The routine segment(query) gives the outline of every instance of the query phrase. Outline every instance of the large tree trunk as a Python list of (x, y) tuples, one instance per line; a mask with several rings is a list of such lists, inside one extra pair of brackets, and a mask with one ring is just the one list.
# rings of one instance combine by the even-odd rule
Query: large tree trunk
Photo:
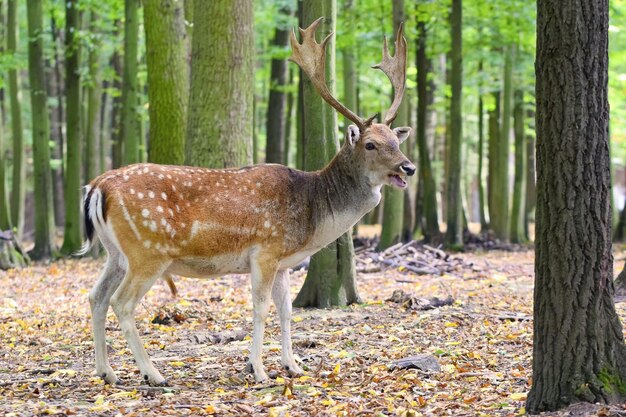
[[(404, 215), (404, 191), (389, 186), (384, 188), (383, 211), (383, 217), (381, 235), (378, 250), (383, 250), (399, 242), (402, 238)], [(393, 8), (393, 13), (394, 33), (396, 33), (400, 24), (404, 19), (404, 0), (394, 0), (392, 4)], [(395, 126), (406, 126), (408, 123), (408, 100), (404, 99), (398, 111), (398, 114), (394, 123)], [(403, 144), (402, 148), (406, 148), (406, 144)]]
[[(10, 230), (11, 226), (10, 211), (6, 173), (6, 159), (5, 118), (4, 97), (5, 91), (3, 87), (0, 87), (0, 99), (2, 100), (0, 108), (0, 230)], [(4, 47), (4, 33), (0, 32), (0, 55), (5, 54)], [(4, 3), (0, 0), (0, 22), (4, 22)]]
[(253, 3), (246, 0), (234, 0), (229, 2), (215, 1), (194, 1), (194, 32), (192, 42), (192, 58), (190, 108), (188, 122), (188, 134), (186, 146), (186, 162), (193, 165), (220, 168), (248, 164), (252, 161), (254, 61), (253, 24)]
[(429, 106), (432, 96), (432, 83), (428, 78), (431, 68), (431, 61), (427, 56), (426, 46), (427, 32), (426, 23), (418, 20), (418, 42), (416, 58), (417, 76), (417, 92), (418, 96), (417, 111), (417, 130), (416, 134), (419, 159), (420, 180), (422, 181), (423, 198), (420, 204), (423, 215), (423, 220), (416, 215), (416, 225), (421, 224), (424, 237), (426, 241), (437, 241), (441, 239), (439, 227), (437, 196), (437, 191), (432, 168), (427, 136), (430, 123), (429, 112)]
[(445, 237), (446, 244), (450, 246), (460, 246), (464, 243), (462, 235), (463, 229), (461, 191), (460, 192), (461, 174), (462, 118), (462, 0), (452, 0), (452, 5), (450, 17), (451, 25), (452, 48), (450, 53), (451, 61), (450, 79), (451, 83), (450, 127), (450, 141), (448, 162), (449, 166), (446, 184), (447, 216), (447, 229)]
[(79, 16), (76, 1), (72, 0), (66, 0), (65, 4), (66, 14), (65, 42), (66, 80), (66, 123), (67, 141), (66, 166), (64, 187), (65, 205), (64, 239), (61, 252), (67, 256), (81, 248), (82, 242), (81, 230), (80, 195), (82, 162), (81, 145), (82, 141), (80, 87), (81, 82), (79, 69), (80, 61), (80, 45), (76, 35), (80, 29)]
[[(140, 146), (143, 144), (138, 111), (138, 95), (137, 66), (139, 23), (138, 9), (140, 5), (140, 0), (125, 0), (124, 48), (123, 69), (122, 85), (120, 137), (121, 143), (123, 165), (141, 162)], [(157, 21), (149, 23), (158, 25), (162, 21), (156, 16)], [(152, 3), (151, 7), (155, 7), (156, 1), (147, 2)], [(176, 77), (180, 76), (184, 77), (184, 74), (172, 74)], [(171, 45), (173, 49), (181, 45)], [(164, 58), (160, 54), (157, 61)], [(168, 44), (160, 47), (169, 48)], [(153, 70), (161, 71), (162, 67)], [(153, 12), (159, 14), (158, 10)], [(154, 30), (161, 30), (159, 27)], [(157, 53), (167, 53), (161, 51)], [(167, 27), (162, 29), (166, 31)]]
[[(16, 229), (17, 241), (21, 239), (24, 226), (24, 213), (26, 169), (24, 150), (24, 142), (22, 126), (21, 106), (19, 96), (19, 89), (18, 74), (17, 69), (13, 68), (8, 71), (8, 80), (11, 122), (11, 130), (13, 146), (13, 161), (11, 197), (11, 214), (12, 226)], [(7, 54), (15, 54), (17, 47), (17, 0), (8, 0), (7, 29)]]
[(623, 402), (626, 398), (626, 351), (622, 326), (616, 313), (613, 300), (610, 194), (611, 190), (608, 133), (609, 107), (607, 97), (608, 57), (608, 0), (589, 2), (582, 9), (578, 4), (551, 0), (539, 0), (537, 19), (536, 97), (537, 101), (537, 222), (534, 303), (533, 385), (528, 396), (526, 409), (530, 413), (555, 410), (579, 401), (598, 402)]
[[(337, 240), (311, 257), (308, 274), (302, 287), (293, 304), (298, 307), (318, 307), (343, 306), (360, 301), (356, 286), (356, 272), (352, 242), (351, 231), (348, 231)], [(337, 153), (338, 143), (336, 135), (336, 119), (333, 108), (324, 103), (309, 80), (301, 73), (303, 84), (303, 121), (302, 132), (304, 136), (305, 162), (305, 170), (316, 170), (321, 168)], [(336, 20), (336, 0), (305, 0), (303, 4), (302, 25), (307, 27), (320, 16), (325, 16), (324, 20), (318, 29), (318, 39), (323, 39), (328, 33), (333, 32)], [(327, 44), (327, 60), (326, 75), (330, 91), (334, 94), (335, 44), (334, 39)]]
[(38, 0), (27, 0), (28, 28), (28, 56), (33, 139), (34, 185), (35, 215), (35, 247), (32, 253), (34, 259), (50, 258), (54, 249), (53, 237), (54, 231), (49, 141), (49, 126), (46, 87), (44, 71), (42, 2)]
[(66, 145), (65, 136), (66, 115), (65, 108), (66, 103), (65, 96), (66, 79), (64, 74), (65, 61), (62, 57), (64, 49), (64, 31), (57, 24), (57, 19), (61, 19), (50, 9), (50, 29), (52, 40), (52, 57), (45, 61), (45, 76), (47, 80), (47, 88), (48, 96), (56, 98), (56, 105), (50, 107), (50, 138), (54, 145), (51, 149), (51, 161), (55, 161), (52, 170), (52, 187), (55, 227), (60, 228), (65, 224), (64, 178), (66, 163), (64, 154)]
[[(186, 54), (186, 34), (182, 2), (174, 0), (144, 1), (144, 25), (146, 41), (146, 58), (148, 74), (149, 117), (150, 125), (148, 158), (151, 162), (165, 164), (180, 164), (184, 163), (189, 85), (189, 71)], [(205, 26), (198, 20), (198, 27)], [(195, 149), (196, 153), (201, 153), (202, 149)]]
[(525, 217), (524, 213), (525, 201), (525, 194), (526, 158), (525, 153), (526, 151), (525, 134), (524, 92), (517, 88), (514, 94), (514, 109), (513, 114), (514, 122), (515, 144), (515, 166), (514, 181), (513, 200), (511, 216), (511, 222), (510, 239), (512, 243), (521, 243), (525, 241), (525, 230), (524, 223)]
[[(266, 137), (267, 141), (266, 152), (266, 163), (282, 163), (284, 159), (285, 147), (286, 109), (286, 87), (288, 78), (287, 61), (284, 57), (277, 58), (273, 57), (271, 63), (270, 86), (267, 114), (266, 127)], [(273, 48), (279, 51), (288, 48), (290, 28), (286, 26), (280, 26), (275, 28), (274, 37), (272, 43)], [(293, 13), (290, 7), (283, 7), (279, 13), (285, 16), (289, 16)]]

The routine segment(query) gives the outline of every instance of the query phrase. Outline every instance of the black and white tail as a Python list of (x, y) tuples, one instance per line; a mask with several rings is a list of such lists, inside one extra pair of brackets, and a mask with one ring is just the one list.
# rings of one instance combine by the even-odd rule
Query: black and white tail
[(90, 185), (84, 187), (85, 192), (83, 200), (84, 218), (84, 230), (86, 239), (80, 250), (77, 251), (72, 255), (77, 256), (83, 256), (89, 252), (98, 239), (95, 233), (95, 223), (100, 222), (104, 224), (105, 199), (103, 194), (99, 188), (92, 189)]

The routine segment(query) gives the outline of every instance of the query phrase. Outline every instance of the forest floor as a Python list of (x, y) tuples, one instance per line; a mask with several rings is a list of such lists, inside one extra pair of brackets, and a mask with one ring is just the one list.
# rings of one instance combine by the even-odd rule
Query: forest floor
[[(471, 265), (442, 275), (418, 275), (396, 269), (358, 275), (359, 292), (365, 303), (346, 308), (294, 310), (293, 330), (294, 350), (308, 370), (307, 376), (290, 379), (280, 371), (279, 329), (273, 308), (267, 327), (264, 363), (272, 379), (265, 384), (255, 384), (249, 375), (243, 374), (250, 341), (251, 307), (248, 276), (232, 276), (209, 280), (176, 279), (180, 296), (174, 300), (164, 282), (158, 282), (137, 308), (138, 327), (146, 346), (157, 367), (172, 385), (168, 389), (144, 386), (115, 318), (110, 311), (107, 332), (112, 364), (124, 385), (107, 386), (95, 374), (88, 295), (104, 260), (63, 260), (0, 273), (0, 415), (224, 415), (315, 416), (319, 415), (514, 416), (522, 414), (531, 376), (532, 326), (533, 251), (516, 252), (493, 251), (452, 255)], [(402, 304), (386, 301), (396, 289), (423, 298), (452, 296), (453, 305), (422, 311), (406, 309)], [(421, 354), (434, 355), (442, 368), (439, 372), (391, 368), (395, 360)], [(620, 415), (621, 408), (607, 408), (597, 405), (578, 405), (565, 412), (545, 414), (553, 416)], [(292, 292), (294, 297), (304, 280), (304, 270), (292, 273)], [(619, 316), (626, 320), (626, 304), (618, 303)]]

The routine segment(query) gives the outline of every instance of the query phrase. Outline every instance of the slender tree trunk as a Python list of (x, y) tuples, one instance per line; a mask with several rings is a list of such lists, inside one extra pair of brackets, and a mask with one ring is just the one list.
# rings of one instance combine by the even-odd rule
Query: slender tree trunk
[(525, 241), (524, 213), (525, 201), (525, 196), (526, 154), (524, 108), (524, 94), (522, 90), (516, 89), (514, 93), (514, 108), (513, 112), (515, 140), (515, 168), (514, 181), (513, 200), (511, 216), (511, 226), (510, 237), (512, 243), (521, 243)]
[[(526, 156), (527, 160), (526, 165), (527, 170), (526, 177), (526, 188), (525, 211), (525, 235), (527, 240), (530, 240), (529, 225), (531, 218), (534, 218), (534, 212), (536, 204), (536, 186), (535, 163), (535, 138), (534, 134), (528, 133), (526, 137), (526, 147), (527, 145)], [(528, 109), (528, 119), (535, 119), (534, 111)]]
[[(85, 136), (86, 148), (85, 156), (86, 160), (85, 174), (87, 182), (97, 176), (102, 170), (100, 162), (100, 137), (102, 95), (100, 70), (101, 66), (99, 58), (100, 54), (99, 48), (100, 44), (96, 37), (94, 43), (89, 51), (88, 60), (89, 82), (86, 89), (87, 103), (86, 132)], [(97, 22), (100, 17), (95, 9), (91, 13), (90, 31), (97, 34), (98, 30)]]
[(50, 162), (49, 137), (49, 128), (46, 87), (44, 72), (43, 41), (43, 27), (42, 4), (41, 0), (27, 0), (28, 33), (29, 37), (28, 51), (29, 74), (32, 115), (34, 178), (35, 222), (35, 247), (32, 253), (34, 259), (50, 258), (55, 248), (53, 243), (54, 229)]
[[(378, 250), (383, 250), (401, 241), (402, 237), (404, 214), (404, 191), (389, 187), (384, 187), (383, 216), (381, 235)], [(396, 33), (400, 24), (404, 19), (404, 0), (393, 0), (392, 6), (393, 10), (394, 33)], [(404, 100), (398, 111), (398, 115), (394, 123), (395, 126), (407, 126), (408, 110), (407, 100)]]
[[(478, 110), (478, 166), (477, 181), (479, 202), (478, 203), (479, 214), (481, 226), (481, 231), (486, 232), (489, 226), (487, 219), (485, 208), (486, 208), (485, 195), (485, 191), (483, 177), (484, 145), (484, 108), (482, 92), (482, 87), (479, 85)], [(483, 72), (483, 64), (481, 60), (479, 63), (479, 72)]]
[(54, 216), (56, 228), (64, 227), (65, 220), (64, 177), (66, 169), (65, 138), (66, 113), (64, 107), (66, 103), (65, 96), (65, 90), (66, 82), (64, 74), (65, 70), (65, 62), (60, 51), (64, 50), (64, 31), (58, 27), (56, 21), (58, 17), (51, 12), (50, 21), (50, 30), (53, 44), (52, 48), (53, 52), (52, 61), (46, 60), (45, 76), (48, 81), (47, 85), (48, 95), (57, 99), (56, 105), (50, 108), (50, 127), (51, 139), (54, 144), (50, 152), (52, 160), (58, 162), (52, 166), (52, 177)]
[[(11, 199), (11, 218), (13, 227), (17, 229), (17, 240), (20, 241), (22, 237), (24, 225), (24, 213), (26, 170), (26, 166), (24, 158), (24, 144), (19, 87), (18, 74), (17, 69), (13, 68), (8, 71), (8, 80), (11, 122), (11, 130), (13, 146), (13, 161)], [(7, 27), (7, 54), (15, 54), (17, 47), (17, 0), (8, 0)]]
[[(284, 58), (279, 58), (273, 57), (271, 63), (270, 88), (268, 104), (266, 124), (266, 136), (267, 140), (266, 153), (266, 162), (271, 163), (282, 163), (284, 159), (285, 145), (286, 111), (286, 87), (288, 78), (287, 65), (287, 60)], [(289, 42), (289, 29), (291, 28), (280, 26), (275, 28), (274, 37), (272, 41), (272, 49), (281, 50), (287, 49)], [(280, 14), (284, 16), (290, 16), (292, 12), (288, 6), (281, 9)]]
[(495, 199), (497, 179), (496, 180), (497, 172), (498, 152), (500, 129), (501, 99), (501, 94), (499, 90), (491, 94), (495, 104), (488, 112), (488, 168), (487, 191), (487, 197), (490, 222), (492, 226), (494, 222), (494, 216), (497, 217), (497, 210)]
[(428, 144), (428, 132), (430, 120), (428, 116), (432, 82), (428, 79), (431, 68), (431, 60), (427, 57), (426, 44), (428, 34), (425, 22), (418, 21), (418, 41), (416, 58), (417, 76), (417, 130), (416, 134), (419, 159), (420, 180), (422, 181), (423, 197), (421, 205), (423, 213), (423, 218), (416, 216), (416, 225), (422, 223), (422, 229), (424, 237), (427, 242), (441, 240), (440, 236), (437, 199), (437, 190), (434, 178)]
[[(122, 119), (121, 114), (122, 105), (121, 96), (115, 96), (112, 98), (110, 122), (111, 139), (110, 144), (111, 144), (112, 168), (118, 168), (123, 165), (123, 146), (121, 128), (121, 123)], [(123, 86), (121, 80), (123, 76), (123, 69), (122, 59), (119, 53), (116, 50), (111, 58), (111, 63), (116, 75), (113, 82), (113, 88), (119, 91), (123, 91)]]
[[(0, 109), (0, 231), (5, 230), (10, 230), (11, 228), (10, 208), (8, 196), (8, 190), (6, 172), (5, 119), (4, 99), (5, 91), (3, 87), (0, 87), (0, 99), (2, 99), (2, 105)], [(0, 31), (0, 55), (5, 54), (4, 45), (4, 33)], [(4, 2), (0, 0), (0, 22), (4, 22)]]
[(68, 255), (78, 250), (82, 246), (80, 205), (81, 171), (82, 167), (81, 156), (82, 131), (81, 126), (80, 75), (79, 67), (80, 63), (80, 46), (76, 36), (80, 26), (77, 5), (74, 0), (66, 0), (65, 4), (66, 12), (65, 45), (66, 75), (66, 115), (67, 147), (64, 197), (65, 195), (65, 224), (63, 245), (61, 249), (62, 254)]
[(221, 168), (249, 164), (252, 160), (254, 67), (253, 18), (253, 3), (246, 0), (234, 0), (229, 2), (215, 1), (208, 2), (200, 1), (194, 2), (194, 34), (192, 42), (192, 56), (190, 110), (188, 120), (188, 132), (186, 148), (186, 162), (193, 165)]
[(536, 60), (537, 136), (537, 226), (535, 267), (533, 369), (532, 386), (525, 406), (529, 414), (555, 410), (576, 402), (623, 402), (626, 398), (626, 347), (621, 323), (615, 309), (613, 298), (610, 195), (611, 190), (608, 133), (609, 106), (607, 96), (608, 60), (608, 0), (587, 3), (585, 8), (555, 0), (539, 0), (537, 4), (537, 56)]
[(463, 244), (462, 230), (463, 231), (460, 182), (462, 135), (462, 0), (452, 0), (452, 5), (450, 18), (452, 39), (451, 60), (451, 91), (450, 124), (451, 128), (450, 139), (449, 167), (446, 186), (447, 208), (447, 229), (445, 239), (447, 245), (454, 246), (459, 246)]
[[(146, 58), (148, 74), (148, 87), (150, 128), (148, 158), (151, 162), (167, 164), (180, 164), (184, 163), (189, 85), (189, 71), (186, 55), (186, 34), (182, 2), (176, 0), (144, 1), (144, 24), (146, 43)], [(199, 28), (206, 25), (199, 23), (195, 33), (199, 33)], [(196, 14), (197, 21), (201, 23), (200, 16)], [(226, 41), (216, 35), (220, 42)], [(201, 153), (200, 149), (195, 149), (196, 153)]]
[[(295, 307), (318, 307), (343, 306), (360, 301), (356, 286), (356, 272), (351, 232), (349, 230), (337, 240), (311, 257), (309, 269), (304, 284), (293, 303)], [(303, 129), (305, 148), (305, 170), (314, 170), (322, 168), (338, 150), (338, 144), (336, 133), (336, 120), (333, 109), (322, 101), (309, 80), (301, 73), (303, 80), (303, 96), (304, 112)], [(303, 4), (303, 27), (307, 27), (320, 16), (324, 16), (325, 20), (318, 29), (318, 36), (321, 40), (329, 33), (334, 31), (336, 16), (336, 0), (306, 0)], [(326, 75), (330, 91), (334, 94), (334, 75), (335, 43), (332, 39), (327, 46), (327, 60)], [(325, 112), (333, 112), (333, 117), (329, 117)], [(329, 122), (335, 126), (326, 126)]]
[[(139, 23), (139, 12), (140, 0), (125, 0), (124, 48), (121, 106), (121, 118), (120, 135), (123, 165), (141, 162), (140, 149), (142, 140), (138, 110), (138, 89), (137, 70)], [(154, 9), (156, 1), (147, 1), (152, 4), (149, 12), (156, 13), (154, 24), (165, 23), (160, 20), (159, 11)], [(166, 32), (166, 28), (156, 30)], [(159, 53), (167, 54), (160, 51), (151, 54)], [(166, 58), (159, 56), (157, 60)], [(181, 46), (176, 44), (174, 48)], [(158, 71), (163, 70), (161, 66)], [(167, 10), (162, 13), (169, 13)], [(167, 48), (170, 46), (161, 45)]]
[[(290, 88), (287, 94), (287, 105), (285, 129), (285, 141), (283, 159), (282, 163), (285, 165), (290, 165), (291, 155), (293, 122), (294, 118), (294, 108), (295, 94), (292, 88)], [(289, 80), (288, 82), (289, 86), (293, 86), (295, 78), (293, 66), (289, 70)]]

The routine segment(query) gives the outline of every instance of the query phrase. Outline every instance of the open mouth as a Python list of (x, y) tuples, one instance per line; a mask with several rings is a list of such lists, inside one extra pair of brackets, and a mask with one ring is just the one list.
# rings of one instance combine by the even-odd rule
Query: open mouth
[(392, 173), (388, 175), (389, 182), (391, 186), (392, 185), (401, 189), (403, 189), (407, 187), (407, 183), (400, 175), (395, 173)]

